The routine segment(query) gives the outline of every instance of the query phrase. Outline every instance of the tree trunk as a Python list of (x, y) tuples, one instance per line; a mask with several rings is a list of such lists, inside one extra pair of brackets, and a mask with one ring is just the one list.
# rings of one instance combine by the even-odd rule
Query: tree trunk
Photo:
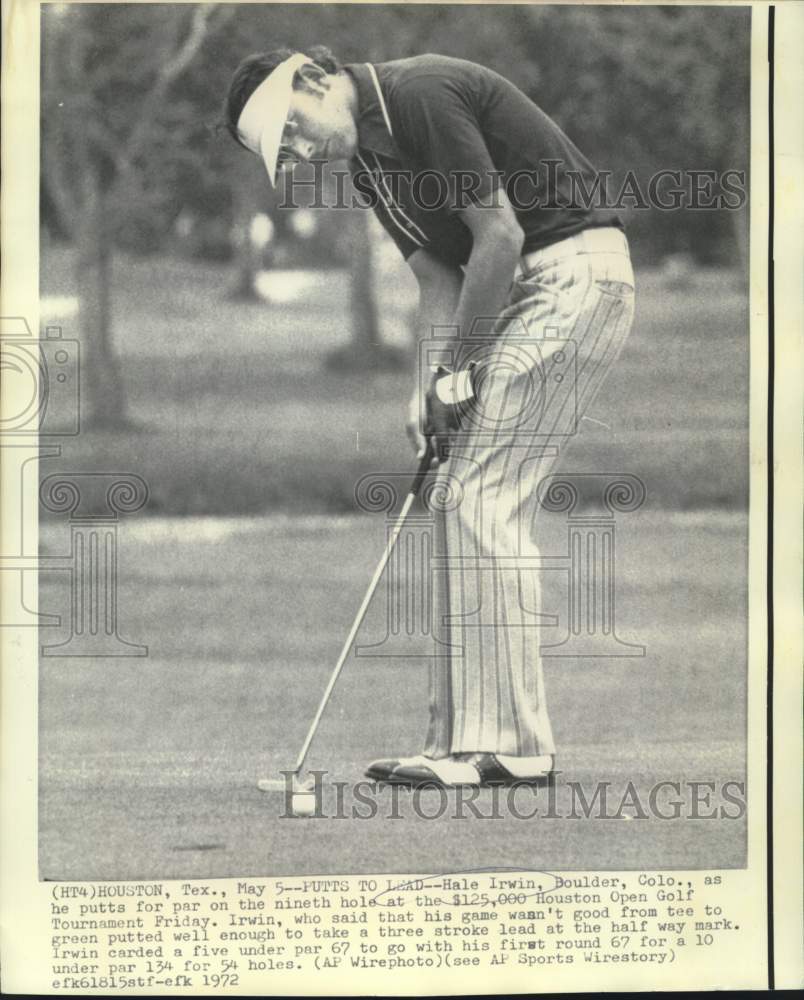
[(741, 209), (731, 211), (733, 231), (739, 265), (740, 276), (744, 284), (748, 285), (750, 264), (749, 255), (749, 238), (750, 234), (748, 208), (746, 203)]
[(102, 193), (96, 176), (86, 179), (84, 187), (85, 194), (76, 235), (77, 263), (77, 288), (80, 306), (81, 362), (81, 380), (86, 392), (84, 398), (87, 404), (81, 416), (90, 427), (100, 429), (120, 428), (128, 425), (125, 392), (119, 366), (111, 341), (111, 245)]
[[(730, 210), (734, 237), (741, 278), (747, 287), (749, 281), (750, 263), (749, 251), (750, 247), (750, 223), (748, 202), (746, 197), (746, 202), (738, 209)], [(737, 156), (733, 158), (733, 162), (745, 164), (748, 139), (748, 131), (747, 126), (744, 131), (745, 145), (736, 149)], [(746, 192), (748, 189), (748, 175), (746, 171)]]
[(248, 226), (238, 219), (233, 226), (233, 239), (235, 254), (234, 280), (227, 292), (227, 298), (235, 301), (250, 302), (256, 302), (259, 298), (255, 286), (257, 268), (256, 263), (256, 256), (249, 235)]
[[(746, 87), (745, 102), (739, 109), (732, 123), (733, 130), (729, 160), (725, 167), (731, 169), (744, 170), (746, 178), (746, 193), (750, 180), (747, 169), (750, 162), (750, 121), (748, 113), (748, 96)], [(749, 282), (750, 270), (749, 243), (750, 229), (748, 198), (742, 208), (730, 210), (730, 214), (737, 261), (742, 279), (746, 286)]]
[(384, 370), (397, 370), (406, 366), (405, 353), (391, 346), (382, 343), (375, 290), (374, 264), (372, 250), (372, 239), (368, 216), (364, 210), (355, 210), (350, 217), (350, 304), (351, 342), (344, 348), (332, 352), (327, 359), (328, 366), (333, 369), (347, 371)]
[(259, 209), (259, 201), (254, 192), (254, 183), (250, 175), (241, 170), (233, 185), (233, 214), (232, 231), (235, 256), (234, 279), (226, 297), (237, 301), (254, 302), (260, 300), (255, 285), (257, 273), (260, 268), (260, 254), (252, 242), (251, 233), (252, 218)]
[(374, 272), (371, 239), (367, 212), (358, 210), (351, 213), (351, 245), (350, 264), (351, 268), (350, 297), (350, 305), (353, 348), (355, 352), (366, 352), (367, 358), (380, 344), (379, 323), (374, 288)]

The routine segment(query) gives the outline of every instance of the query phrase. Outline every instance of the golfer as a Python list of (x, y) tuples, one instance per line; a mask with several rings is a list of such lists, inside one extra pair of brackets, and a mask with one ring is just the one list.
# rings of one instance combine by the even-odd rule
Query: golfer
[[(377, 760), (367, 768), (369, 777), (406, 784), (477, 785), (548, 781), (555, 767), (555, 746), (545, 699), (540, 643), (539, 579), (532, 531), (538, 488), (619, 354), (632, 323), (635, 289), (626, 238), (618, 215), (581, 194), (595, 190), (596, 172), (578, 148), (537, 105), (502, 76), (472, 62), (430, 54), (380, 63), (339, 64), (328, 50), (316, 47), (302, 53), (286, 49), (248, 56), (235, 71), (225, 105), (226, 123), (234, 139), (263, 159), (272, 185), (280, 172), (304, 161), (343, 161), (409, 264), (420, 286), (420, 338), (435, 338), (446, 369), (458, 373), (413, 393), (407, 432), (421, 455), (428, 437), (439, 456), (436, 485), (455, 502), (435, 505), (434, 555), (440, 557), (434, 577), (434, 620), (441, 629), (438, 655), (431, 660), (429, 726), (421, 755)], [(472, 399), (468, 411), (449, 406), (451, 389)], [(424, 422), (419, 397), (423, 391), (430, 402)], [(462, 393), (457, 384), (470, 378), (472, 393)]]

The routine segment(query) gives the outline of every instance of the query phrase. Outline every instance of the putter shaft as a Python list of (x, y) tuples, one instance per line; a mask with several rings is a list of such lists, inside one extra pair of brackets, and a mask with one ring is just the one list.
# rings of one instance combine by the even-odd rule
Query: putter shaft
[(432, 446), (428, 443), (410, 488), (383, 555), (375, 571), (328, 683), (297, 760), (294, 773), (298, 774), (302, 768), (320, 722), (340, 673), (346, 661), (375, 591), (389, 560), (408, 514), (430, 468), (433, 456)]

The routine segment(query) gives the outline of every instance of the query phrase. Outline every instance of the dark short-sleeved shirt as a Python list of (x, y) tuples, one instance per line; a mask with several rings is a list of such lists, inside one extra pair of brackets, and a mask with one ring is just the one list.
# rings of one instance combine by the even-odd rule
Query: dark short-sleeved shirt
[(428, 54), (374, 65), (391, 125), (390, 136), (368, 65), (351, 64), (344, 67), (356, 83), (358, 98), (358, 150), (349, 167), (357, 190), (371, 201), (379, 218), (406, 258), (421, 247), (457, 266), (467, 262), (472, 247), (471, 232), (458, 216), (462, 209), (504, 186), (525, 235), (523, 253), (539, 249), (590, 227), (623, 225), (616, 212), (598, 206), (583, 193), (594, 191), (596, 172), (589, 161), (549, 116), (506, 78), (478, 64), (450, 57)]

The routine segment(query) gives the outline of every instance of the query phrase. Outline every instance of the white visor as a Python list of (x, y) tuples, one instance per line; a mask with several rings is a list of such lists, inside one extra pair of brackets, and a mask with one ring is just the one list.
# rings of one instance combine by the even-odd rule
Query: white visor
[(291, 101), (294, 77), (300, 67), (312, 61), (304, 53), (296, 53), (277, 66), (253, 92), (246, 103), (238, 120), (237, 130), (244, 145), (263, 159), (272, 185), (276, 184), (277, 161)]

